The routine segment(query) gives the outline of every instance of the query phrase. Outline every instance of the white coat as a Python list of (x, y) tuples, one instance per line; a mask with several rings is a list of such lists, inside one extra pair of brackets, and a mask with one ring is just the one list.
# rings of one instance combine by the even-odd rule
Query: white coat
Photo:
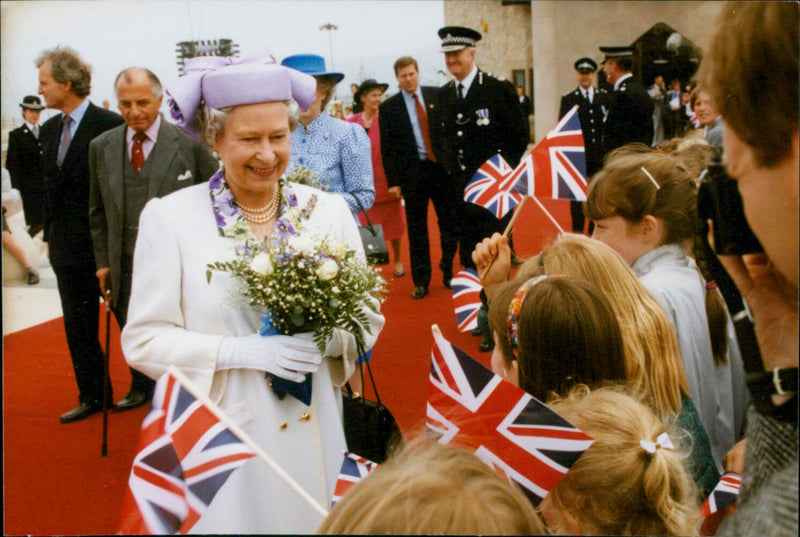
[(666, 313), (676, 332), (685, 369), (691, 397), (697, 408), (701, 420), (708, 434), (714, 458), (719, 471), (723, 472), (722, 459), (726, 452), (740, 439), (748, 396), (745, 383), (742, 359), (732, 322), (729, 317), (727, 325), (728, 347), (728, 360), (726, 365), (715, 366), (712, 351), (705, 305), (705, 282), (693, 259), (687, 256), (679, 245), (672, 244), (659, 247), (640, 257), (633, 265), (633, 269), (642, 283), (655, 297)]
[[(206, 264), (235, 259), (233, 239), (220, 236), (211, 205), (208, 184), (201, 184), (149, 202), (141, 214), (136, 250), (128, 322), (122, 334), (122, 347), (129, 365), (156, 379), (174, 363), (236, 422), (322, 506), (328, 508), (346, 448), (342, 422), (341, 386), (352, 373), (357, 354), (352, 336), (343, 338), (344, 358), (324, 358), (313, 378), (312, 402), (308, 407), (289, 395), (281, 401), (267, 385), (264, 371), (241, 369), (216, 371), (217, 352), (224, 336), (246, 336), (260, 330), (262, 312), (256, 311), (236, 291), (237, 282), (228, 273), (214, 272), (209, 284), (206, 279)], [(253, 458), (233, 473), (211, 503), (205, 514), (192, 529), (192, 533), (313, 533), (322, 518), (310, 508), (259, 459)], [(343, 198), (292, 183), (301, 210), (314, 192), (319, 198), (309, 220), (303, 222), (303, 229), (325, 232), (363, 254), (359, 233)], [(384, 317), (366, 310), (373, 334), (365, 334), (367, 349), (372, 347), (383, 325)], [(305, 412), (311, 413), (309, 421), (300, 420)]]

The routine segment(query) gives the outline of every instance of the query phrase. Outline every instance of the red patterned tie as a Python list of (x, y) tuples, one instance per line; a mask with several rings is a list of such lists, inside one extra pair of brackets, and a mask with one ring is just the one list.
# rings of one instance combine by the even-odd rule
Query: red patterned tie
[(136, 173), (138, 173), (144, 164), (145, 158), (143, 148), (143, 142), (148, 136), (143, 132), (138, 132), (134, 134), (131, 156), (131, 163)]
[(421, 103), (416, 93), (412, 94), (415, 101), (416, 112), (418, 117), (428, 159), (432, 162), (436, 162), (435, 156), (432, 150), (429, 128), (428, 118), (424, 108)]

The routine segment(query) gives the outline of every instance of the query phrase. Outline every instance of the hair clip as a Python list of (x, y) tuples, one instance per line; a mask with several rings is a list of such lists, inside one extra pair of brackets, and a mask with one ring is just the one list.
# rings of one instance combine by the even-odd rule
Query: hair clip
[(716, 282), (712, 280), (713, 281), (707, 281), (705, 285), (706, 289), (713, 289), (717, 288), (717, 286)]
[(517, 338), (518, 324), (518, 320), (522, 305), (530, 288), (542, 280), (551, 275), (543, 274), (529, 279), (520, 286), (515, 293), (512, 298), (509, 305), (507, 320), (508, 338), (512, 351), (516, 357), (518, 343)]
[(657, 448), (661, 448), (671, 450), (675, 450), (674, 445), (666, 432), (662, 432), (664, 433), (659, 434), (655, 442), (644, 440), (640, 440), (640, 447), (645, 450), (649, 454), (654, 454)]
[(653, 176), (644, 167), (641, 167), (641, 169), (655, 186), (657, 190), (660, 190), (660, 186)]

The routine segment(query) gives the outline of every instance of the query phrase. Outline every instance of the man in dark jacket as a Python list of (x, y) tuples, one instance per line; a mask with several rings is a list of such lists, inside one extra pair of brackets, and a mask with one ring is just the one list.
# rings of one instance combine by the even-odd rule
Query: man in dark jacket
[(89, 143), (96, 136), (122, 123), (122, 117), (89, 103), (91, 68), (69, 47), (58, 47), (41, 53), (35, 63), (39, 71), (39, 94), (43, 96), (47, 107), (63, 113), (48, 120), (41, 128), (44, 168), (43, 175), (46, 186), (46, 206), (45, 235), (48, 240), (50, 262), (56, 276), (63, 314), (65, 329), (79, 391), (79, 406), (59, 417), (63, 424), (83, 419), (103, 409), (103, 353), (98, 337), (100, 289), (95, 274), (96, 270), (89, 220)]
[(633, 78), (633, 47), (599, 47), (606, 56), (602, 66), (609, 82), (615, 86), (609, 102), (608, 114), (605, 121), (605, 153), (609, 152), (628, 143), (637, 142), (650, 146), (653, 138), (653, 102), (645, 88)]

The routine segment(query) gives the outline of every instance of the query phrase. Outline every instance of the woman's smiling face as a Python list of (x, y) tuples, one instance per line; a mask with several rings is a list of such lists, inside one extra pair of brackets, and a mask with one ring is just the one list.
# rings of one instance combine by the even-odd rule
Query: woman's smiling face
[(214, 148), (221, 158), (224, 166), (226, 181), (237, 200), (260, 207), (268, 201), (273, 189), (288, 166), (291, 148), (289, 118), (286, 105), (281, 101), (237, 106), (231, 111), (229, 120), (223, 131), (214, 144)]

